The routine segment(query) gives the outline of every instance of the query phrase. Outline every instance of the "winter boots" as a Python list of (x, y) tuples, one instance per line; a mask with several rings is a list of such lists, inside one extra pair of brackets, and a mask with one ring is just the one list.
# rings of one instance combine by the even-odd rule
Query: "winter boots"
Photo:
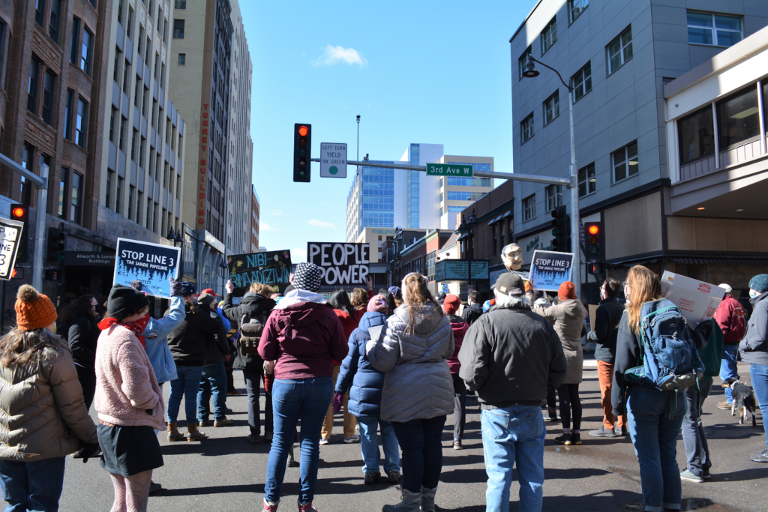
[(435, 512), (435, 495), (437, 488), (429, 489), (422, 486), (421, 489), (421, 512)]
[(167, 440), (170, 442), (176, 441), (184, 439), (185, 436), (179, 432), (177, 427), (177, 423), (167, 423)]
[(190, 423), (187, 428), (188, 428), (188, 432), (186, 435), (186, 439), (191, 442), (196, 441), (201, 441), (207, 437), (203, 432), (199, 431), (196, 424)]
[[(401, 502), (395, 505), (383, 505), (382, 512), (421, 512), (422, 497), (422, 493), (413, 493), (402, 487), (402, 495)], [(434, 507), (430, 510), (434, 511)], [(434, 492), (432, 496), (434, 499)], [(422, 510), (428, 510), (427, 508)]]

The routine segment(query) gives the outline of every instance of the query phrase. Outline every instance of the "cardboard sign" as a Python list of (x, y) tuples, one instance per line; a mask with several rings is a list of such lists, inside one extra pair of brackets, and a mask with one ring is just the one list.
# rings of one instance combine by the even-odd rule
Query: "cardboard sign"
[(229, 278), (235, 287), (233, 296), (242, 297), (253, 282), (265, 284), (272, 287), (277, 286), (281, 295), (290, 283), (291, 255), (289, 250), (282, 250), (229, 256), (227, 260), (229, 271)]
[(595, 330), (596, 322), (596, 316), (597, 310), (599, 306), (597, 305), (589, 304), (588, 306), (590, 323), (590, 327), (593, 332)]
[(530, 282), (535, 290), (553, 291), (557, 291), (562, 283), (567, 281), (571, 281), (571, 277), (573, 261), (573, 253), (566, 253), (551, 251), (546, 251), (536, 250), (534, 252), (530, 270)]
[(679, 307), (683, 316), (694, 327), (702, 321), (712, 318), (720, 303), (723, 299), (726, 291), (718, 286), (700, 281), (667, 271), (665, 271), (661, 279), (662, 292), (665, 297)]
[(18, 221), (2, 218), (0, 221), (0, 279), (5, 280), (11, 280), (14, 276), (14, 270), (15, 262), (23, 229), (23, 223)]
[(321, 268), (323, 272), (320, 284), (326, 286), (365, 285), (369, 272), (369, 260), (370, 244), (364, 243), (326, 243), (308, 242), (307, 249), (307, 260)]
[(181, 248), (126, 239), (118, 238), (117, 242), (115, 270), (113, 283), (128, 286), (135, 280), (141, 281), (143, 291), (150, 295), (163, 298), (170, 298), (170, 286), (169, 277), (178, 278)]

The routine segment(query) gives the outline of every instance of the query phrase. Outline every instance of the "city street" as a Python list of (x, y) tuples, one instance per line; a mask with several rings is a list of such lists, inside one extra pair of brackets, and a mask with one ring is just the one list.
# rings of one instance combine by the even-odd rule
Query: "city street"
[[(161, 436), (165, 466), (154, 473), (154, 479), (168, 489), (150, 498), (149, 511), (199, 511), (260, 510), (270, 444), (252, 445), (243, 438), (247, 434), (246, 397), (228, 397), (235, 427), (203, 429), (211, 437), (201, 443), (178, 442), (170, 444)], [(551, 440), (561, 432), (558, 424), (549, 423), (545, 456), (544, 511), (642, 511), (638, 465), (629, 438), (605, 439), (590, 437), (587, 431), (598, 427), (601, 418), (597, 377), (593, 359), (586, 359), (581, 393), (585, 415), (582, 430), (583, 445), (571, 447), (557, 445)], [(758, 416), (758, 428), (753, 428), (750, 421), (742, 425), (726, 411), (717, 410), (715, 404), (723, 398), (717, 378), (712, 395), (705, 403), (703, 416), (713, 460), (712, 479), (703, 484), (683, 483), (683, 509), (710, 511), (766, 511), (768, 466), (750, 462), (747, 455), (760, 451), (764, 445), (762, 419)], [(400, 495), (395, 486), (385, 483), (363, 485), (359, 444), (345, 445), (341, 433), (341, 415), (337, 415), (332, 444), (321, 447), (321, 459), (315, 504), (321, 512), (380, 511), (383, 504), (396, 502)], [(444, 467), (436, 499), (438, 510), (485, 511), (485, 474), (484, 470), (478, 404), (470, 397), (465, 449), (457, 452), (450, 448), (452, 420), (448, 418), (444, 438)], [(68, 458), (61, 510), (83, 512), (110, 510), (113, 495), (110, 478), (96, 461), (83, 462)], [(280, 510), (295, 510), (299, 468), (288, 468)], [(512, 486), (512, 511), (517, 510), (517, 483)], [(678, 444), (678, 462), (685, 464), (682, 437)], [(749, 378), (748, 366), (742, 363), (739, 368), (742, 378)], [(236, 386), (244, 392), (241, 374), (236, 371)]]

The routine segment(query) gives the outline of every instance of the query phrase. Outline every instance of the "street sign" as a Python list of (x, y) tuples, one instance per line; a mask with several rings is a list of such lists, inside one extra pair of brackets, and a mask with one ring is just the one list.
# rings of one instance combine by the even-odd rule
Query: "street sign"
[(337, 178), (347, 178), (347, 143), (321, 143), (320, 150), (320, 177)]
[(473, 166), (466, 164), (438, 164), (428, 163), (426, 166), (426, 174), (429, 176), (448, 176), (471, 177), (473, 176)]
[(0, 279), (5, 280), (10, 280), (13, 276), (13, 271), (23, 229), (23, 223), (5, 218), (0, 218), (0, 256)]

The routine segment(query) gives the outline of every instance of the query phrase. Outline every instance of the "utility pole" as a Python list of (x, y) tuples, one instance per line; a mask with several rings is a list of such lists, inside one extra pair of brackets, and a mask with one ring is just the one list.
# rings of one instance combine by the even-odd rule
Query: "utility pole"
[[(359, 138), (360, 120), (361, 116), (357, 114), (356, 118), (357, 126), (357, 151), (356, 160), (359, 161)], [(356, 173), (359, 169), (359, 167), (356, 167)]]

